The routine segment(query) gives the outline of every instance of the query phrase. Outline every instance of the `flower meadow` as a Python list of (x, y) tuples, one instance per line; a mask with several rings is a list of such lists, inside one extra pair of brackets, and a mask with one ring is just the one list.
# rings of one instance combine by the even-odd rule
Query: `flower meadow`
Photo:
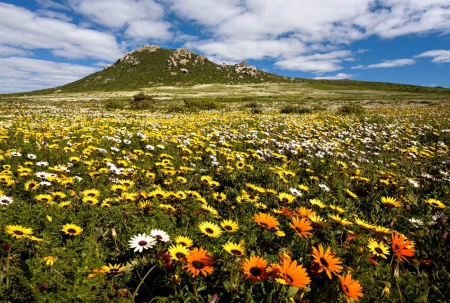
[(196, 113), (170, 114), (162, 112), (108, 111), (62, 102), (58, 105), (26, 105), (18, 109), (3, 107), (0, 118), (0, 298), (2, 302), (366, 302), (446, 302), (450, 296), (450, 247), (448, 219), (450, 168), (450, 111), (444, 107), (406, 107), (373, 108), (360, 115), (343, 115), (331, 110), (302, 115), (262, 114), (226, 109)]

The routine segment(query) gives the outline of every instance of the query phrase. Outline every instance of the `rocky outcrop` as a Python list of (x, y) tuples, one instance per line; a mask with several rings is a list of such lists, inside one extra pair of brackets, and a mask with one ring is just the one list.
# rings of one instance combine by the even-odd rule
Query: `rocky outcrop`
[[(142, 52), (146, 51), (152, 53), (150, 52), (155, 52), (161, 48), (157, 45), (145, 45), (133, 51), (127, 53), (121, 58), (117, 61), (116, 61), (114, 65), (118, 64), (120, 62), (132, 64), (134, 66), (141, 64), (140, 63), (137, 58), (132, 55), (138, 52)], [(110, 67), (111, 66), (107, 66), (105, 69)]]
[(252, 66), (248, 66), (246, 62), (244, 61), (243, 60), (241, 64), (236, 64), (235, 67), (234, 73), (238, 75), (243, 75), (256, 76), (259, 71), (258, 71), (256, 67)]

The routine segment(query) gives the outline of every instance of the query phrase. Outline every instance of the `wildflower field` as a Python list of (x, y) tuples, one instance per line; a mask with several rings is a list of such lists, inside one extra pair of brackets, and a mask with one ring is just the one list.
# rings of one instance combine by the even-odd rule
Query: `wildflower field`
[(450, 110), (443, 106), (408, 106), (369, 108), (362, 114), (344, 114), (331, 110), (303, 114), (253, 113), (226, 108), (196, 113), (139, 112), (127, 110), (110, 111), (77, 103), (3, 105), (0, 116), (0, 302), (373, 302), (446, 302), (450, 296), (450, 238), (447, 224), (450, 182)]

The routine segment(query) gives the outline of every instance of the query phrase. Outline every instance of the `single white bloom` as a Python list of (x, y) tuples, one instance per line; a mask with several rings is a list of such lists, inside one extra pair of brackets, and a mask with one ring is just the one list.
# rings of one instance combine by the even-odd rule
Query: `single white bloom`
[(156, 243), (156, 239), (144, 233), (142, 234), (138, 234), (137, 236), (133, 236), (129, 241), (129, 247), (133, 249), (134, 247), (134, 252), (138, 252), (137, 251), (141, 252), (145, 249), (152, 248)]
[(163, 242), (167, 242), (170, 241), (170, 237), (166, 232), (161, 230), (154, 229), (150, 231), (151, 236), (152, 236), (158, 240)]

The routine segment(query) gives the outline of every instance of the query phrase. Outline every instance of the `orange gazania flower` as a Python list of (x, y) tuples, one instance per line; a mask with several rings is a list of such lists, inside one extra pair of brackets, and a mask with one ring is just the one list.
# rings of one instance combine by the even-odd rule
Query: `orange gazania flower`
[(252, 217), (255, 222), (260, 226), (267, 229), (276, 228), (274, 229), (278, 230), (279, 223), (277, 219), (269, 214), (263, 213), (259, 212), (261, 213), (256, 214)]
[(359, 285), (359, 281), (353, 280), (351, 274), (347, 274), (344, 276), (338, 276), (338, 277), (340, 281), (341, 287), (346, 297), (346, 299), (347, 303), (351, 303), (349, 298), (353, 298), (354, 300), (359, 301), (359, 297), (363, 296), (362, 292), (362, 288), (360, 284)]
[(282, 278), (277, 281), (281, 280), (283, 284), (288, 284), (288, 285), (300, 288), (307, 288), (307, 286), (311, 281), (309, 277), (306, 272), (306, 270), (302, 265), (298, 265), (296, 260), (292, 261), (290, 257), (285, 257), (282, 265), (280, 268), (279, 276)]
[(206, 276), (214, 271), (213, 263), (214, 265), (214, 257), (208, 254), (207, 250), (200, 248), (194, 248), (186, 257), (188, 264), (182, 268), (186, 269), (193, 274), (194, 278), (201, 273)]
[(304, 218), (299, 219), (298, 217), (293, 217), (292, 220), (293, 220), (293, 224), (289, 224), (290, 227), (295, 230), (296, 233), (301, 237), (307, 237), (312, 234), (309, 231), (313, 229), (309, 220), (307, 220)]
[(248, 259), (245, 259), (243, 266), (243, 270), (245, 275), (246, 275), (246, 279), (251, 279), (253, 283), (254, 282), (262, 281), (268, 278), (266, 271), (267, 263), (268, 262), (259, 256), (252, 256)]
[(393, 233), (392, 234), (392, 250), (397, 257), (401, 260), (406, 260), (406, 256), (411, 258), (414, 254), (415, 250), (413, 246), (413, 242), (401, 234), (395, 232)]
[(304, 218), (308, 218), (310, 215), (314, 215), (315, 213), (316, 212), (311, 209), (309, 209), (303, 206), (300, 207), (296, 209), (296, 213), (300, 216)]
[(319, 266), (317, 272), (321, 273), (324, 269), (327, 275), (331, 280), (331, 273), (337, 274), (341, 271), (343, 267), (338, 264), (342, 264), (339, 258), (334, 257), (335, 254), (330, 251), (330, 247), (328, 247), (325, 253), (323, 247), (320, 243), (317, 250), (314, 246), (313, 249), (313, 255), (314, 260), (312, 262)]

